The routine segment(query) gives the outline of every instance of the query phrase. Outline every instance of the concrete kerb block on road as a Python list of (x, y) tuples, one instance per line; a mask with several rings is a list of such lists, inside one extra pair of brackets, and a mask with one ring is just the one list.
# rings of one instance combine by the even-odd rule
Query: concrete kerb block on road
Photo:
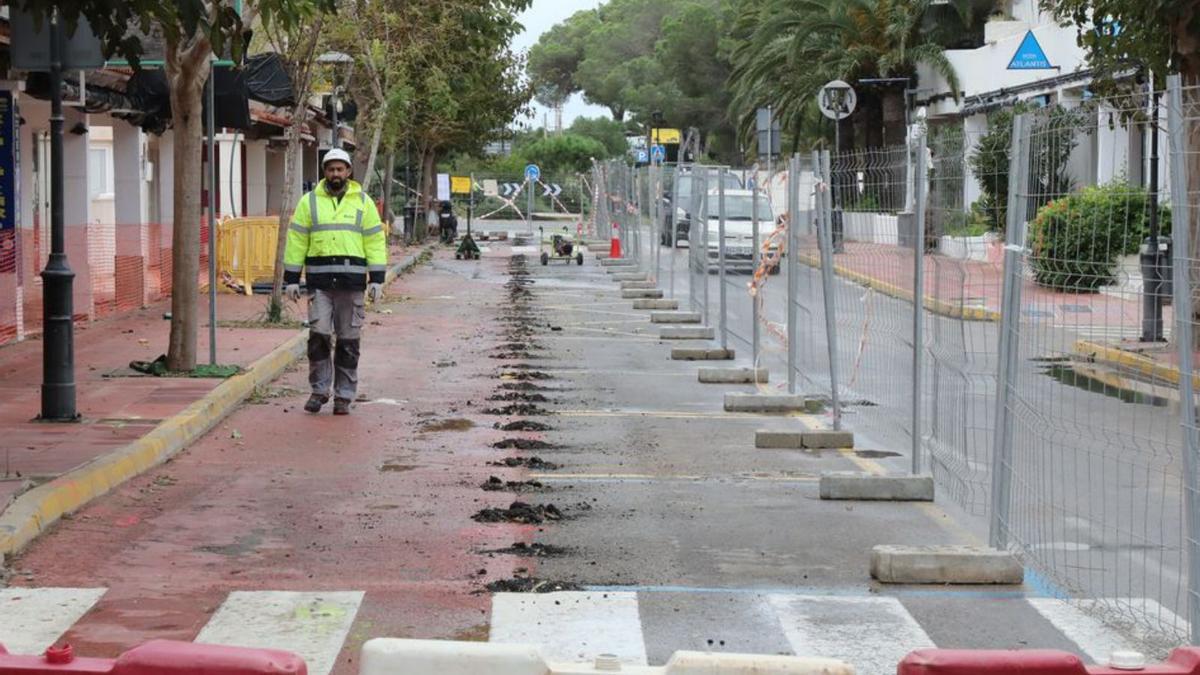
[(638, 675), (693, 675), (699, 673), (717, 675), (853, 675), (854, 667), (842, 661), (812, 657), (677, 651), (663, 667), (622, 664), (615, 655), (599, 655), (593, 663), (549, 663), (535, 646), (493, 643), (377, 638), (368, 641), (362, 647), (359, 675), (391, 675), (402, 672), (408, 675), (586, 675), (616, 671)]
[[(258, 388), (275, 380), (306, 352), (308, 329), (292, 336), (268, 354), (254, 362), (245, 372), (225, 380), (206, 395), (175, 415), (163, 421), (146, 435), (35, 488), (14, 499), (0, 514), (0, 564), (7, 557), (18, 552), (65, 515), (76, 511), (114, 488), (175, 456), (218, 424)], [(386, 279), (388, 283), (428, 258), (433, 246), (418, 254), (408, 256), (388, 269)]]
[(627, 272), (619, 272), (611, 275), (613, 281), (620, 282), (643, 282), (648, 281), (648, 277), (645, 273)]
[(652, 281), (640, 280), (642, 281), (624, 281), (620, 282), (620, 288), (623, 290), (651, 289), (657, 288), (657, 284)]
[(596, 253), (598, 254), (592, 254), (599, 260), (601, 265), (605, 267), (636, 266), (633, 262), (624, 258), (601, 257), (602, 254)]
[(661, 329), (660, 335), (660, 339), (665, 340), (713, 340), (715, 337), (715, 329), (711, 327), (699, 326), (667, 326)]
[(618, 275), (623, 275), (633, 273), (637, 273), (638, 269), (637, 265), (630, 263), (624, 263), (619, 265), (607, 266), (606, 273), (614, 277)]
[(855, 443), (853, 432), (829, 430), (812, 430), (790, 431), (758, 430), (755, 436), (756, 447), (762, 449), (832, 449), (853, 448)]
[(660, 299), (664, 296), (662, 289), (628, 289), (620, 291), (622, 299)]
[(637, 300), (633, 303), (633, 309), (638, 310), (677, 310), (679, 306), (679, 301), (672, 299), (643, 299)]
[(698, 376), (699, 383), (718, 384), (766, 384), (769, 380), (769, 371), (764, 368), (728, 368), (704, 367), (699, 369)]
[(699, 312), (679, 311), (671, 311), (669, 312), (656, 312), (652, 313), (650, 318), (652, 323), (661, 324), (697, 324), (701, 323), (702, 317)]
[(960, 584), (1003, 585), (1022, 584), (1024, 580), (1024, 569), (1015, 557), (1007, 552), (985, 547), (967, 546), (903, 546), (881, 545), (873, 548), (870, 563), (870, 573), (873, 578), (884, 583), (907, 584)]
[(800, 412), (806, 410), (806, 399), (803, 395), (775, 394), (729, 393), (724, 396), (724, 410), (728, 412), (769, 413), (787, 413)]
[(820, 477), (819, 488), (820, 499), (827, 500), (867, 501), (933, 501), (936, 492), (932, 476), (878, 475), (860, 472), (823, 472)]
[(677, 347), (672, 349), (671, 354), (671, 360), (692, 361), (727, 361), (734, 360), (736, 355), (735, 350), (731, 349), (711, 348)]

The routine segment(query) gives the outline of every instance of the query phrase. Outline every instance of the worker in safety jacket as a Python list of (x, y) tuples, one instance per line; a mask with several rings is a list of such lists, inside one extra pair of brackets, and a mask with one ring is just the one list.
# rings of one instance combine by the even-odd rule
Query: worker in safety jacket
[(289, 298), (299, 301), (301, 271), (306, 275), (310, 331), (308, 340), (309, 378), (312, 393), (304, 407), (309, 413), (317, 413), (329, 398), (332, 385), (335, 415), (348, 415), (356, 394), (361, 332), (365, 317), (364, 290), (373, 303), (382, 297), (387, 265), (386, 236), (374, 202), (363, 191), (360, 184), (351, 179), (351, 157), (342, 149), (332, 149), (323, 157), (322, 166), (324, 179), (301, 198), (295, 209), (289, 229), (285, 257), (285, 281)]

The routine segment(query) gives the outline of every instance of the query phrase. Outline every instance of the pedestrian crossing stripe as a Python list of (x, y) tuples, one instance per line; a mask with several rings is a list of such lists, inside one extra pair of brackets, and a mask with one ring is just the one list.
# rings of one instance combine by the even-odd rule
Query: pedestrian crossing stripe
[[(677, 649), (756, 653), (785, 653), (838, 659), (854, 665), (860, 675), (890, 675), (903, 657), (913, 650), (938, 646), (899, 596), (811, 592), (803, 594), (776, 591), (683, 593), (612, 589), (540, 594), (493, 594), (489, 641), (494, 643), (536, 645), (549, 661), (575, 663), (593, 661), (598, 654), (611, 653), (630, 666), (662, 663)], [(195, 637), (195, 642), (288, 650), (305, 658), (310, 675), (329, 675), (343, 649), (364, 598), (364, 592), (232, 591)], [(1142, 631), (1129, 634), (1081, 609), (1083, 602), (1137, 608), (1164, 625), (1186, 633), (1188, 627), (1177, 615), (1150, 598), (1113, 598), (1084, 601), (1015, 597), (1008, 602), (1025, 602), (1062, 635), (1030, 635), (1029, 648), (1039, 647), (1038, 637), (1053, 644), (1074, 644), (1090, 663), (1105, 663), (1113, 651), (1139, 649), (1147, 640), (1163, 636)], [(102, 599), (104, 588), (0, 588), (0, 643), (12, 654), (40, 654), (60, 639)], [(971, 611), (989, 611), (982, 602)]]
[(0, 643), (9, 653), (32, 655), (41, 654), (96, 604), (107, 590), (103, 588), (0, 588)]
[(305, 660), (309, 675), (327, 675), (332, 669), (365, 595), (362, 591), (337, 592), (235, 591), (231, 593), (196, 638), (196, 642), (243, 647), (280, 649), (296, 653)]

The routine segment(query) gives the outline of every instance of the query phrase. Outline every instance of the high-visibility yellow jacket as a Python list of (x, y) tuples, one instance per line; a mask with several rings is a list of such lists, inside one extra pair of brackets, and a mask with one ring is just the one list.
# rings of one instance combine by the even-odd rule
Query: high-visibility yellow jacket
[(369, 278), (371, 283), (384, 283), (387, 266), (387, 250), (386, 235), (374, 203), (356, 181), (349, 181), (342, 197), (336, 200), (328, 193), (323, 179), (312, 191), (304, 195), (296, 206), (289, 229), (284, 261), (286, 284), (298, 284), (303, 270), (308, 288), (326, 290), (365, 290)]

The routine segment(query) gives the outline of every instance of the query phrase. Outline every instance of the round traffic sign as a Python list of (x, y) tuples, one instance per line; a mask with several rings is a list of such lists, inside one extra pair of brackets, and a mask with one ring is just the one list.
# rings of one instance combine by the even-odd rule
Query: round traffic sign
[(818, 104), (822, 113), (828, 118), (837, 121), (849, 117), (855, 110), (857, 103), (857, 96), (850, 84), (840, 80), (834, 80), (823, 86), (818, 94)]
[(540, 174), (541, 176), (540, 168), (535, 164), (528, 164), (525, 169), (525, 176), (526, 180), (533, 182), (540, 180)]

